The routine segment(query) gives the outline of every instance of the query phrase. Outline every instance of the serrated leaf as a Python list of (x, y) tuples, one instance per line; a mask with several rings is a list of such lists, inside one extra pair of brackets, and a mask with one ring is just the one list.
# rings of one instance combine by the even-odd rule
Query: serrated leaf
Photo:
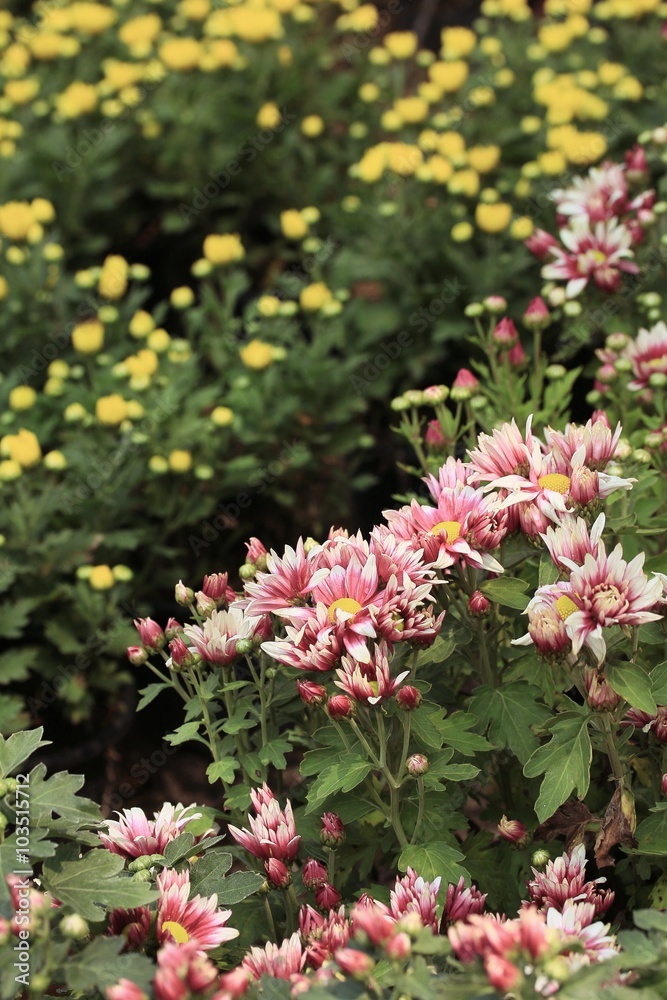
[(42, 876), (44, 885), (63, 905), (70, 908), (88, 920), (99, 921), (105, 916), (102, 908), (120, 907), (129, 909), (148, 904), (157, 899), (157, 892), (147, 883), (135, 881), (129, 877), (121, 875), (125, 863), (124, 858), (102, 849), (94, 849), (78, 860), (63, 860), (63, 852), (59, 849), (55, 857), (44, 861)]
[(635, 834), (638, 844), (637, 850), (642, 854), (657, 855), (667, 855), (667, 806), (663, 803), (652, 811), (650, 815), (638, 825)]
[(445, 636), (439, 635), (433, 645), (419, 652), (416, 665), (418, 668), (425, 665), (444, 662), (455, 650), (457, 643), (455, 638), (451, 634)]
[(281, 770), (286, 767), (286, 763), (285, 754), (291, 751), (291, 744), (285, 740), (281, 739), (274, 739), (263, 746), (259, 751), (259, 757), (263, 765), (272, 764), (276, 769)]
[(442, 746), (443, 739), (440, 726), (444, 720), (444, 710), (432, 703), (423, 702), (411, 715), (411, 731), (414, 737), (427, 748), (439, 750)]
[(500, 748), (509, 747), (523, 765), (539, 745), (539, 740), (531, 730), (531, 726), (539, 726), (552, 716), (550, 710), (539, 701), (541, 694), (539, 688), (522, 681), (503, 685), (497, 689), (485, 686), (476, 689), (469, 705), (470, 712), (477, 716), (478, 720), (492, 742)]
[(0, 637), (5, 638), (15, 639), (20, 637), (29, 620), (30, 612), (40, 603), (41, 597), (25, 597), (3, 603), (0, 607)]
[(231, 784), (234, 780), (234, 773), (241, 767), (240, 762), (233, 758), (226, 758), (212, 763), (207, 767), (206, 774), (210, 783), (220, 780), (227, 784)]
[(39, 763), (30, 773), (30, 807), (32, 823), (36, 825), (42, 823), (54, 813), (66, 820), (72, 827), (82, 824), (99, 823), (102, 819), (99, 808), (95, 802), (85, 797), (76, 794), (86, 781), (84, 775), (77, 775), (64, 771), (56, 773), (47, 778), (45, 764)]
[(35, 647), (17, 647), (0, 655), (0, 685), (8, 684), (12, 682), (23, 680), (27, 677), (31, 668), (36, 662), (39, 656), (39, 650)]
[(667, 661), (666, 661), (654, 667), (650, 674), (651, 684), (651, 693), (657, 705), (662, 706), (667, 705)]
[(223, 851), (213, 851), (200, 858), (190, 866), (191, 897), (197, 894), (205, 896), (210, 896), (218, 892), (226, 874), (232, 866), (233, 859), (231, 854)]
[(189, 831), (185, 831), (165, 846), (164, 855), (167, 865), (171, 866), (193, 854), (195, 839), (193, 834)]
[(538, 586), (541, 587), (553, 584), (558, 580), (559, 575), (559, 571), (548, 551), (544, 551), (540, 557), (539, 571)]
[(535, 809), (539, 821), (544, 823), (566, 800), (575, 789), (580, 799), (585, 796), (589, 786), (592, 749), (587, 727), (588, 717), (567, 712), (554, 724), (550, 741), (536, 750), (524, 766), (524, 774), (528, 777), (544, 776)]
[(476, 724), (477, 720), (474, 715), (460, 711), (446, 717), (440, 726), (440, 729), (444, 744), (453, 748), (465, 756), (471, 756), (480, 751), (487, 751), (492, 749), (491, 744), (483, 737), (470, 731)]
[(308, 795), (308, 803), (305, 813), (309, 813), (320, 807), (328, 798), (338, 792), (349, 792), (362, 782), (372, 769), (371, 764), (362, 757), (354, 755), (348, 755), (343, 761), (325, 768), (312, 785)]
[(170, 686), (165, 682), (157, 682), (149, 684), (146, 688), (140, 690), (141, 698), (137, 706), (136, 711), (139, 711), (148, 706), (162, 691), (167, 689)]
[(200, 724), (196, 721), (192, 721), (183, 724), (179, 727), (171, 734), (167, 735), (165, 738), (172, 746), (179, 745), (190, 740), (197, 740), (199, 732)]
[(0, 776), (5, 777), (10, 775), (39, 748), (51, 743), (41, 739), (43, 732), (43, 726), (37, 729), (19, 732), (13, 734), (7, 738), (0, 735)]
[(96, 995), (100, 990), (103, 994), (106, 988), (115, 984), (122, 978), (128, 979), (148, 994), (155, 972), (155, 965), (147, 956), (134, 952), (119, 954), (126, 945), (124, 937), (119, 935), (110, 937), (97, 937), (86, 946), (72, 961), (68, 961), (64, 966), (67, 983), (71, 990), (88, 995)]
[(398, 869), (405, 872), (407, 867), (411, 867), (426, 880), (431, 881), (437, 877), (441, 877), (444, 883), (457, 882), (462, 875), (469, 881), (469, 874), (464, 867), (458, 863), (464, 859), (464, 854), (447, 844), (439, 842), (428, 842), (430, 843), (409, 845), (403, 849), (398, 861)]
[(265, 876), (248, 871), (235, 873), (226, 877), (217, 893), (219, 905), (231, 905), (239, 902), (256, 892), (265, 882)]
[(635, 664), (628, 662), (620, 664), (606, 664), (605, 669), (605, 675), (613, 690), (628, 702), (630, 706), (652, 715), (656, 714), (657, 706), (652, 693), (651, 681), (647, 673)]
[(528, 603), (529, 598), (525, 593), (528, 583), (520, 579), (509, 577), (505, 578), (501, 578), (485, 581), (479, 589), (493, 602), (523, 611)]

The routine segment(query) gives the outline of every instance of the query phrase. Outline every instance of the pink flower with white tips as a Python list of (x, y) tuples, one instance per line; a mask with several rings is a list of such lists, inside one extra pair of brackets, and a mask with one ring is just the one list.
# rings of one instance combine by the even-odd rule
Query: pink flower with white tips
[(542, 871), (532, 868), (533, 879), (528, 882), (530, 902), (524, 905), (536, 904), (541, 910), (562, 910), (568, 901), (585, 902), (592, 905), (592, 917), (604, 914), (610, 907), (614, 899), (614, 892), (610, 890), (602, 890), (598, 887), (608, 881), (603, 877), (586, 881), (586, 868), (587, 862), (584, 844), (579, 844), (568, 853), (548, 862)]
[(300, 539), (295, 550), (287, 546), (281, 558), (273, 549), (267, 557), (268, 572), (257, 574), (256, 579), (245, 584), (247, 614), (255, 616), (271, 613), (281, 614), (289, 611), (295, 606), (307, 603), (307, 597), (313, 587), (327, 576), (327, 567), (319, 568), (314, 560), (315, 548), (306, 554), (303, 540)]
[(157, 959), (158, 968), (153, 981), (153, 989), (155, 1000), (185, 1000), (185, 998), (205, 995), (214, 985), (218, 977), (218, 971), (215, 965), (203, 955), (194, 942), (180, 944), (168, 943), (158, 950)]
[(189, 872), (186, 868), (181, 874), (167, 868), (157, 877), (156, 884), (159, 894), (157, 909), (156, 934), (160, 943), (194, 944), (200, 950), (210, 950), (238, 936), (238, 930), (225, 926), (231, 915), (231, 910), (218, 910), (217, 905), (217, 894), (207, 897), (198, 895), (189, 900), (190, 887)]
[(397, 539), (386, 525), (380, 525), (373, 528), (370, 539), (370, 552), (375, 556), (377, 567), (378, 577), (382, 584), (387, 585), (392, 577), (402, 582), (407, 575), (410, 582), (416, 586), (435, 582), (435, 573), (426, 563), (421, 552), (414, 550), (408, 541)]
[(119, 820), (106, 820), (107, 832), (98, 834), (103, 845), (112, 853), (122, 855), (129, 860), (152, 854), (163, 854), (166, 846), (183, 832), (183, 828), (192, 820), (200, 818), (202, 813), (192, 811), (196, 806), (185, 806), (165, 803), (160, 811), (154, 814), (154, 820), (149, 820), (143, 810), (137, 807), (126, 809), (118, 813)]
[(558, 242), (551, 234), (542, 229), (537, 228), (529, 238), (525, 240), (525, 246), (533, 255), (539, 259), (543, 259), (549, 255), (554, 249), (558, 247)]
[(593, 963), (604, 961), (612, 957), (620, 950), (614, 936), (608, 933), (611, 926), (595, 920), (596, 910), (592, 903), (584, 901), (576, 901), (569, 899), (564, 904), (562, 910), (551, 908), (546, 915), (547, 926), (558, 931), (563, 936), (576, 939), (584, 945), (586, 958)]
[(446, 898), (442, 915), (440, 932), (443, 933), (451, 925), (459, 921), (466, 921), (471, 915), (483, 913), (487, 894), (482, 894), (474, 885), (466, 888), (464, 879), (462, 875), (458, 882), (448, 884), (446, 892)]
[(496, 502), (471, 486), (441, 491), (437, 507), (422, 506), (414, 499), (409, 506), (383, 512), (391, 530), (397, 537), (410, 540), (415, 549), (422, 549), (427, 561), (436, 568), (448, 568), (458, 563), (498, 573), (504, 570), (489, 552), (499, 545), (506, 533), (505, 525), (495, 514)]
[(573, 298), (580, 294), (592, 278), (600, 290), (610, 292), (618, 290), (623, 272), (634, 274), (639, 273), (639, 267), (632, 261), (633, 253), (630, 248), (633, 242), (632, 232), (624, 225), (616, 221), (598, 222), (592, 226), (586, 215), (572, 218), (570, 228), (560, 230), (561, 245), (551, 248), (550, 252), (555, 259), (542, 268), (542, 277), (548, 280), (566, 280), (566, 297)]
[(470, 465), (450, 456), (440, 468), (438, 472), (438, 478), (432, 475), (425, 477), (424, 481), (427, 485), (432, 496), (437, 503), (443, 490), (454, 489), (458, 486), (475, 485), (476, 476)]
[(591, 419), (584, 425), (568, 423), (563, 433), (547, 427), (545, 434), (546, 443), (558, 467), (563, 467), (572, 462), (574, 456), (580, 448), (584, 448), (583, 464), (592, 470), (602, 472), (615, 456), (622, 429), (620, 422), (613, 433), (607, 422), (599, 419), (595, 420)]
[(589, 532), (588, 526), (582, 518), (577, 518), (568, 515), (562, 519), (558, 527), (549, 526), (542, 537), (553, 561), (561, 572), (568, 576), (571, 571), (583, 565), (586, 555), (596, 555), (605, 523), (605, 514), (600, 514), (593, 525)]
[(622, 356), (630, 360), (633, 367), (633, 379), (629, 384), (629, 388), (634, 391), (648, 390), (650, 376), (655, 373), (667, 374), (667, 325), (662, 320), (649, 330), (640, 328), (637, 338), (629, 343), (625, 349)]
[(207, 662), (223, 665), (231, 664), (237, 657), (237, 642), (242, 639), (251, 639), (260, 631), (265, 629), (266, 619), (260, 616), (252, 617), (246, 615), (239, 605), (235, 604), (227, 610), (213, 611), (201, 626), (189, 624), (185, 626), (184, 633), (198, 654)]
[(557, 211), (560, 216), (573, 217), (584, 216), (592, 223), (602, 222), (615, 218), (620, 218), (628, 208), (628, 190), (626, 173), (622, 165), (607, 161), (599, 166), (591, 168), (585, 177), (573, 177), (571, 187), (553, 191), (550, 196), (557, 206)]
[(286, 634), (284, 638), (262, 644), (262, 649), (275, 660), (298, 669), (324, 672), (332, 670), (339, 661), (344, 649), (340, 630), (330, 622), (328, 610), (323, 603), (314, 608), (306, 620), (286, 625)]
[(108, 931), (113, 936), (125, 936), (128, 948), (139, 949), (148, 941), (152, 921), (151, 912), (148, 907), (140, 907), (128, 910), (119, 908), (113, 910), (109, 916)]
[(295, 932), (290, 938), (286, 938), (279, 947), (273, 942), (267, 943), (264, 948), (254, 947), (247, 952), (242, 961), (242, 966), (254, 979), (259, 980), (264, 974), (279, 979), (289, 980), (294, 976), (300, 973), (306, 961), (306, 955), (303, 949), (299, 933)]
[(440, 877), (429, 883), (416, 873), (412, 868), (408, 867), (406, 874), (403, 878), (397, 878), (395, 887), (390, 894), (390, 910), (397, 920), (406, 913), (416, 913), (420, 918), (424, 927), (431, 927), (434, 933), (438, 934), (438, 922), (436, 914), (437, 898), (441, 882)]
[(104, 989), (104, 993), (108, 1000), (148, 1000), (148, 996), (137, 984), (126, 978), (121, 978), (117, 983)]
[(514, 419), (493, 430), (492, 434), (481, 433), (478, 437), (477, 447), (470, 450), (469, 481), (474, 476), (478, 482), (489, 482), (504, 476), (514, 475), (523, 476), (528, 472), (536, 441), (531, 433), (532, 415), (526, 423), (525, 440)]
[[(326, 605), (330, 624), (337, 627), (347, 652), (361, 662), (370, 662), (370, 654), (367, 647), (367, 639), (377, 637), (370, 610), (371, 605), (382, 603), (382, 595), (375, 557), (371, 555), (363, 564), (355, 555), (346, 566), (334, 565), (325, 578), (312, 588), (313, 602)], [(293, 609), (292, 620), (306, 619), (312, 615), (312, 609)]]
[(345, 947), (350, 938), (351, 932), (350, 924), (345, 915), (345, 907), (341, 906), (338, 910), (332, 909), (325, 915), (320, 914), (309, 905), (301, 906), (299, 917), (299, 923), (301, 935), (306, 949), (306, 962), (311, 968), (316, 969), (320, 968), (326, 959), (330, 959), (337, 949)]
[(528, 615), (528, 633), (519, 638), (512, 640), (512, 645), (529, 645), (534, 644), (539, 654), (548, 659), (560, 659), (570, 654), (572, 650), (572, 641), (565, 625), (566, 616), (565, 611), (569, 609), (569, 583), (565, 582), (539, 588), (524, 612)]
[(297, 854), (301, 837), (297, 834), (291, 803), (287, 800), (284, 811), (265, 784), (260, 792), (251, 793), (256, 816), (248, 815), (251, 831), (230, 825), (229, 831), (236, 841), (251, 854), (265, 861), (271, 858), (276, 858), (288, 864), (294, 861)]
[(405, 678), (409, 675), (409, 671), (404, 671), (394, 678), (391, 677), (387, 644), (383, 642), (373, 648), (370, 663), (360, 663), (345, 655), (342, 659), (342, 667), (336, 671), (338, 678), (334, 683), (356, 701), (374, 705), (392, 696)]

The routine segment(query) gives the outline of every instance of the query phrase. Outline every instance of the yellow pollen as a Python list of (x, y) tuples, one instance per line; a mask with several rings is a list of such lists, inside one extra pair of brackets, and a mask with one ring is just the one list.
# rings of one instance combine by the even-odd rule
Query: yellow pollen
[(431, 528), (431, 534), (437, 535), (446, 532), (447, 542), (451, 543), (460, 537), (461, 531), (461, 524), (457, 521), (443, 521), (438, 523)]
[(572, 614), (580, 610), (570, 597), (563, 595), (555, 601), (555, 608), (560, 618), (564, 621)]
[(167, 921), (162, 924), (162, 928), (169, 931), (177, 944), (183, 944), (188, 942), (190, 938), (189, 934), (181, 924), (175, 921)]
[(570, 480), (565, 474), (553, 473), (542, 476), (538, 479), (538, 484), (542, 489), (556, 492), (565, 495), (568, 491), (570, 487)]
[(335, 600), (328, 608), (328, 616), (331, 624), (335, 624), (336, 618), (336, 610), (339, 609), (347, 613), (354, 615), (361, 609), (361, 604), (354, 599), (345, 597)]

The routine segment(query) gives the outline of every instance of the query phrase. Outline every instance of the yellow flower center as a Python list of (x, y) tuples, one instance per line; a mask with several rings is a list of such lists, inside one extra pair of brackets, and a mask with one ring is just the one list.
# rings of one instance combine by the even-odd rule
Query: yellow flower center
[(542, 476), (538, 479), (538, 484), (542, 489), (556, 492), (565, 495), (568, 491), (570, 487), (570, 480), (565, 474), (553, 473)]
[(564, 621), (572, 614), (580, 610), (570, 597), (563, 595), (555, 601), (555, 608), (560, 618)]
[(444, 533), (446, 534), (447, 542), (451, 543), (460, 537), (461, 531), (461, 524), (457, 521), (442, 521), (431, 527), (431, 533), (437, 535)]
[(336, 599), (328, 608), (328, 616), (331, 624), (335, 624), (336, 618), (336, 613), (337, 609), (353, 615), (361, 610), (361, 604), (354, 599), (347, 597)]
[(189, 934), (181, 924), (175, 921), (167, 921), (162, 924), (163, 929), (168, 930), (174, 939), (176, 943), (181, 944), (187, 943), (190, 938)]

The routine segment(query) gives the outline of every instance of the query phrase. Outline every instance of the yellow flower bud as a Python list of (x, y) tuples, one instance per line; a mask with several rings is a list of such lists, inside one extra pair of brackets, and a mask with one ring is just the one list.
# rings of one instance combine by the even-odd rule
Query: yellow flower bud
[(192, 455), (188, 450), (182, 449), (173, 449), (168, 458), (168, 463), (171, 470), (178, 473), (184, 473), (190, 470), (192, 466)]
[(22, 411), (30, 409), (34, 406), (37, 398), (37, 393), (31, 386), (21, 385), (12, 389), (9, 395), (9, 406), (11, 410), (18, 411)]
[(79, 353), (86, 354), (93, 354), (97, 353), (102, 349), (104, 342), (104, 328), (99, 319), (91, 319), (76, 325), (72, 333), (72, 345)]
[(247, 367), (254, 370), (262, 370), (268, 367), (274, 360), (273, 353), (273, 349), (271, 345), (258, 339), (254, 339), (240, 349), (239, 353), (242, 363)]

